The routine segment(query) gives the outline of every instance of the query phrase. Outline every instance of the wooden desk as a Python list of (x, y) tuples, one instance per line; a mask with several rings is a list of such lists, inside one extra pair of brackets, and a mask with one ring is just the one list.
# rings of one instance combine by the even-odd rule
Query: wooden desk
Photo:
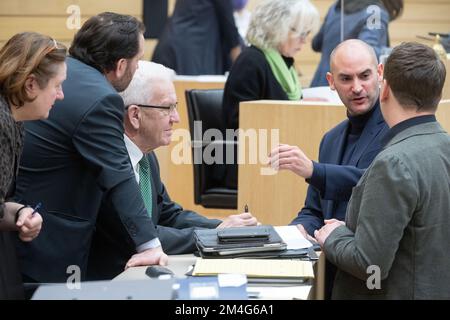
[[(252, 129), (279, 129), (279, 142), (298, 146), (312, 159), (317, 160), (319, 145), (324, 133), (346, 118), (346, 108), (342, 105), (307, 102), (273, 101), (257, 101), (240, 103), (240, 125), (243, 130)], [(242, 208), (247, 203), (250, 210), (263, 224), (286, 225), (294, 218), (303, 206), (306, 197), (307, 185), (303, 179), (291, 172), (282, 171), (274, 175), (261, 175), (261, 170), (265, 165), (260, 162), (256, 164), (239, 164), (239, 175), (238, 208)], [(263, 153), (267, 155), (271, 148), (269, 140)], [(248, 146), (246, 146), (246, 158), (248, 159)]]
[[(183, 277), (188, 270), (189, 267), (194, 264), (197, 258), (192, 254), (185, 254), (183, 255), (177, 255), (169, 256), (169, 262), (167, 267), (174, 272), (177, 277)], [(113, 281), (139, 280), (144, 280), (149, 278), (145, 273), (147, 266), (136, 267), (130, 268), (126, 270), (114, 278)]]
[[(309, 294), (316, 291), (311, 291), (311, 285), (297, 286), (288, 286), (278, 287), (280, 286), (273, 287), (267, 286), (263, 287), (261, 286), (251, 285), (251, 291), (259, 291), (261, 294), (261, 299), (287, 299), (289, 300), (294, 298), (299, 299), (314, 299), (318, 296)], [(169, 256), (169, 262), (167, 267), (173, 271), (177, 277), (183, 277), (189, 267), (194, 264), (197, 258), (191, 254), (187, 254), (183, 255), (179, 255)], [(145, 275), (146, 265), (141, 267), (134, 267), (126, 270), (112, 280), (113, 281), (146, 280), (150, 278)], [(320, 279), (323, 275), (323, 270), (317, 269), (315, 273), (317, 274), (315, 282), (316, 284), (319, 280), (322, 284), (324, 282)], [(320, 291), (320, 284), (319, 289)]]
[(436, 117), (439, 122), (444, 129), (449, 133), (450, 133), (450, 99), (446, 100), (442, 100), (439, 105), (436, 113)]
[[(191, 210), (210, 217), (225, 217), (236, 212), (236, 210), (214, 209), (207, 209), (194, 204), (193, 177), (193, 168), (192, 164), (176, 164), (172, 159), (172, 153), (178, 144), (183, 140), (186, 145), (186, 158), (192, 161), (190, 145), (188, 116), (185, 95), (185, 91), (191, 89), (219, 89), (223, 88), (226, 80), (224, 76), (201, 76), (195, 77), (177, 76), (174, 81), (178, 102), (178, 112), (180, 116), (180, 123), (174, 125), (174, 130), (173, 141), (169, 146), (158, 148), (156, 152), (160, 163), (161, 177), (167, 188), (172, 199), (187, 209)], [(182, 129), (189, 139), (182, 140), (179, 134), (183, 132), (176, 130)]]

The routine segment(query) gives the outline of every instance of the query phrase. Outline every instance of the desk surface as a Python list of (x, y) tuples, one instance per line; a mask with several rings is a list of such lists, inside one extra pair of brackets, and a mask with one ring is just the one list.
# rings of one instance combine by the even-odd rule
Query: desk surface
[[(252, 288), (248, 291), (257, 291), (259, 294), (259, 299), (283, 300), (300, 299), (304, 300), (308, 299), (312, 287), (311, 285), (293, 286), (262, 286), (248, 285)], [(167, 267), (173, 271), (177, 277), (183, 277), (188, 270), (190, 266), (194, 264), (197, 258), (191, 254), (187, 254), (185, 255), (179, 255), (169, 256), (169, 262)], [(147, 268), (148, 267), (145, 266), (141, 267), (135, 267), (127, 269), (112, 280), (113, 281), (142, 280), (146, 280), (150, 278), (144, 274)]]
[[(197, 258), (191, 254), (186, 254), (184, 255), (177, 255), (169, 256), (169, 260), (167, 268), (173, 271), (177, 277), (183, 277), (188, 270), (189, 267), (194, 264)], [(148, 279), (148, 277), (145, 273), (147, 266), (140, 267), (136, 267), (130, 268), (126, 270), (113, 279), (113, 281), (134, 280), (139, 280)]]

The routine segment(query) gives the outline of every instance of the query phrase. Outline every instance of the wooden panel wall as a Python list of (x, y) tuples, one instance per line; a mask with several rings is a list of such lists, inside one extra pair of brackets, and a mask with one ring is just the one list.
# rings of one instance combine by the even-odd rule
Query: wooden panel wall
[[(0, 46), (13, 35), (19, 32), (28, 31), (34, 31), (49, 35), (69, 46), (77, 29), (67, 27), (67, 22), (71, 23), (71, 11), (67, 12), (71, 5), (78, 5), (81, 15), (81, 24), (85, 22), (89, 17), (105, 11), (110, 11), (119, 13), (133, 15), (142, 21), (143, 9), (143, 0), (98, 0), (94, 1), (86, 0), (22, 0), (18, 1), (12, 0), (2, 0), (0, 3)], [(144, 58), (148, 60), (156, 44), (156, 40), (146, 40)], [(173, 10), (174, 0), (170, 0), (170, 10)]]
[[(240, 103), (240, 125), (243, 130), (254, 129), (279, 130), (279, 142), (298, 146), (312, 159), (316, 160), (318, 156), (318, 147), (324, 133), (346, 118), (345, 106), (319, 103), (280, 101), (257, 101)], [(246, 146), (246, 163), (239, 164), (238, 179), (239, 190), (238, 195), (238, 209), (248, 204), (250, 210), (263, 224), (284, 225), (290, 223), (303, 206), (308, 186), (304, 180), (290, 171), (281, 171), (273, 175), (263, 175), (261, 170), (267, 166), (258, 156), (258, 163), (252, 165), (249, 159), (249, 148)], [(267, 147), (265, 154), (269, 153), (272, 147), (270, 139), (267, 143), (262, 142)], [(261, 136), (258, 136), (258, 148), (261, 148)], [(241, 145), (243, 140), (241, 136), (239, 140)]]
[(70, 42), (77, 30), (68, 28), (66, 23), (71, 14), (67, 12), (70, 5), (77, 5), (80, 10), (82, 23), (91, 16), (105, 11), (111, 11), (132, 15), (142, 19), (142, 0), (98, 0), (94, 1), (88, 0), (23, 0), (19, 1), (7, 0), (2, 0), (0, 3), (0, 41), (4, 41), (16, 33), (24, 31), (34, 31), (44, 33), (56, 38), (58, 41)]

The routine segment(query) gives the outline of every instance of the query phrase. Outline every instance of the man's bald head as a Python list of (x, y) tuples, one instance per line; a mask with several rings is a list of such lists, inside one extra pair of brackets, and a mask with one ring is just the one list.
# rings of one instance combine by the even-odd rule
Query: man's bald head
[(352, 39), (341, 42), (333, 51), (330, 56), (330, 70), (333, 74), (336, 64), (339, 63), (351, 60), (357, 55), (359, 56), (364, 55), (372, 62), (375, 67), (378, 65), (378, 60), (375, 52), (373, 48), (365, 42), (361, 40), (357, 39)]
[(348, 40), (343, 42), (334, 49), (331, 55), (330, 72), (327, 73), (327, 79), (332, 90), (336, 90), (341, 100), (347, 108), (349, 114), (354, 116), (366, 113), (372, 109), (378, 101), (379, 95), (379, 81), (382, 75), (382, 65), (378, 66), (376, 55), (372, 47), (360, 40)]

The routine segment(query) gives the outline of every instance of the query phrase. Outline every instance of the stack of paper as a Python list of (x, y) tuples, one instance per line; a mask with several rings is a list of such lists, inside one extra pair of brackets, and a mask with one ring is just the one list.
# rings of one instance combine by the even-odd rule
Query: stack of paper
[(309, 278), (314, 278), (312, 263), (308, 261), (286, 260), (275, 260), (267, 259), (263, 260), (259, 259), (222, 259), (218, 260), (214, 259), (205, 259), (199, 258), (196, 262), (193, 273), (194, 276), (205, 276), (229, 273), (244, 274), (251, 278), (276, 278), (281, 279), (296, 278), (300, 279)]

